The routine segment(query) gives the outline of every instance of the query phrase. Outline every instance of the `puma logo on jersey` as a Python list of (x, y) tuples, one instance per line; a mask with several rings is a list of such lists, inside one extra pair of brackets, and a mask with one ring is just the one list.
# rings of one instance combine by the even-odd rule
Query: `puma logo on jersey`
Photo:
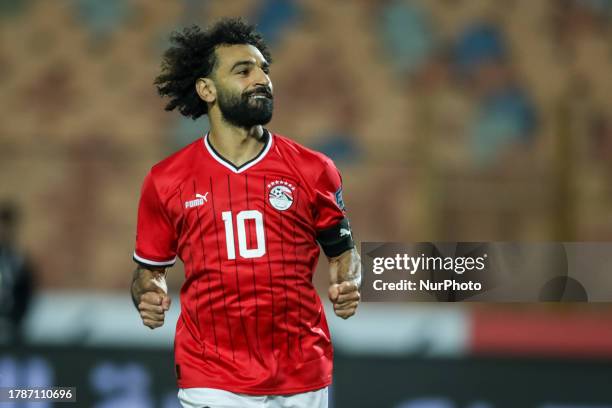
[(340, 237), (351, 236), (351, 231), (345, 228), (341, 228), (340, 231)]
[(197, 199), (186, 201), (185, 204), (185, 208), (192, 208), (203, 205), (207, 201), (207, 197), (209, 193), (210, 192), (206, 192), (204, 195), (197, 193), (195, 194), (196, 198)]

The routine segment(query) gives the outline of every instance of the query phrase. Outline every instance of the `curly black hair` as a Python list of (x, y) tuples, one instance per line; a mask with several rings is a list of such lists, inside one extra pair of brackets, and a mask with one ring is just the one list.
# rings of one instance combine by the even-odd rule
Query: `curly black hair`
[(177, 108), (182, 115), (196, 119), (208, 113), (208, 106), (198, 95), (195, 89), (197, 79), (209, 76), (217, 63), (215, 48), (220, 45), (249, 44), (255, 46), (262, 54), (268, 62), (272, 62), (270, 52), (261, 35), (255, 31), (255, 27), (240, 18), (225, 18), (203, 31), (196, 25), (185, 28), (181, 31), (176, 31), (171, 34), (170, 40), (173, 45), (164, 54), (162, 62), (162, 72), (154, 81), (159, 94), (163, 97), (169, 97), (171, 101), (164, 107), (168, 112)]

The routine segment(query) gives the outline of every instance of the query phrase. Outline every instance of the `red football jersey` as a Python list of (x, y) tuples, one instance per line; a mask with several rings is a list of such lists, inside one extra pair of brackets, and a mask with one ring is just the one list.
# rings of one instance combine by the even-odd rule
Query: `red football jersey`
[(341, 194), (341, 178), (332, 161), (322, 154), (308, 149), (284, 137), (265, 131), (266, 144), (258, 156), (238, 168), (219, 155), (205, 136), (154, 166), (145, 179), (139, 205), (135, 260), (148, 265), (171, 266), (178, 255), (185, 265), (185, 280), (180, 292), (181, 312), (177, 325), (174, 345), (178, 383), (180, 388), (207, 387), (249, 394), (288, 394), (310, 391), (329, 385), (331, 381), (333, 355), (330, 335), (321, 301), (311, 281), (320, 252), (316, 239), (317, 232), (337, 225), (345, 217)]

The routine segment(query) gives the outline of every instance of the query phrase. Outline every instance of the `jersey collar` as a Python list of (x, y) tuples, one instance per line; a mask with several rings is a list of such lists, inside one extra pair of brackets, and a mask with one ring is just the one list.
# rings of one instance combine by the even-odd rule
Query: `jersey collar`
[(267, 154), (271, 147), (273, 143), (273, 135), (266, 129), (263, 130), (267, 136), (266, 144), (260, 152), (252, 159), (246, 162), (240, 166), (236, 166), (217, 152), (211, 144), (210, 144), (208, 139), (209, 133), (206, 134), (203, 139), (205, 147), (212, 157), (219, 163), (230, 170), (235, 173), (240, 173), (244, 171), (253, 166), (262, 160)]

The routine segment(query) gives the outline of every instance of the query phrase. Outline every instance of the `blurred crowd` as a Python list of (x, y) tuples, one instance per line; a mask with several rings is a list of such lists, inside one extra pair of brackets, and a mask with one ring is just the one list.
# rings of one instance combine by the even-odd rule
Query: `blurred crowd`
[(206, 119), (194, 121), (166, 111), (152, 84), (171, 31), (190, 24), (204, 25), (222, 16), (241, 15), (257, 25), (273, 49), (272, 77), (275, 88), (275, 114), (269, 128), (332, 156), (344, 174), (345, 200), (359, 241), (502, 240), (606, 240), (612, 231), (612, 24), (612, 0), (426, 0), (352, 1), (298, 0), (225, 1), (65, 0), (14, 0), (0, 5), (0, 87), (4, 104), (0, 112), (0, 199), (15, 200), (25, 215), (21, 241), (41, 267), (40, 284), (46, 288), (124, 289), (130, 273), (139, 186), (149, 167), (173, 151), (203, 135), (207, 128)]

